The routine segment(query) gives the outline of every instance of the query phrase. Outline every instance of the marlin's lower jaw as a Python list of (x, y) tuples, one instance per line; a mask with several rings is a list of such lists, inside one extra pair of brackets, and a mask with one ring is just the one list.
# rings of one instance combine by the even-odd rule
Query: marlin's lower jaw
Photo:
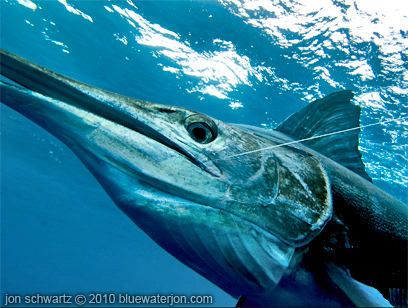
[(88, 111), (55, 99), (22, 88), (1, 84), (2, 102), (24, 115), (50, 132), (70, 147), (98, 180), (113, 200), (134, 222), (160, 245), (184, 263), (232, 295), (237, 297), (244, 293), (262, 295), (272, 290), (280, 280), (292, 258), (295, 248), (284, 243), (276, 237), (253, 223), (232, 213), (215, 207), (225, 196), (223, 187), (203, 189), (196, 184), (198, 182), (209, 185), (214, 182), (214, 176), (204, 171), (187, 157), (174, 149), (141, 133)]

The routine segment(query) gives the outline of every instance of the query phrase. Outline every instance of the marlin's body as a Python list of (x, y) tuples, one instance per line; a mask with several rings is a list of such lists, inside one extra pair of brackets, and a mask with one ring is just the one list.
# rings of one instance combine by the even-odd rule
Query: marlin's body
[(161, 246), (181, 261), (236, 298), (241, 297), (239, 304), (264, 305), (387, 305), (384, 297), (394, 304), (406, 304), (407, 276), (407, 206), (375, 186), (365, 172), (358, 148), (358, 130), (284, 146), (280, 144), (359, 126), (360, 108), (349, 103), (353, 95), (350, 91), (338, 92), (310, 104), (287, 119), (273, 131), (241, 125), (228, 124), (187, 109), (144, 102), (101, 90), (57, 74), (2, 50), (1, 55), (1, 74), (25, 87), (23, 88), (1, 83), (1, 101), (43, 127), (69, 146), (98, 180), (120, 209)]

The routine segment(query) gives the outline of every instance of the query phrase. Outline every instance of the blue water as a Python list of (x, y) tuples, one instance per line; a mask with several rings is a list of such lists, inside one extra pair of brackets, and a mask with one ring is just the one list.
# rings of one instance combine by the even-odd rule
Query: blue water
[[(348, 89), (355, 91), (354, 103), (362, 107), (361, 124), (365, 125), (408, 116), (408, 5), (399, 1), (387, 1), (386, 5), (367, 0), (319, 1), (319, 5), (311, 5), (309, 1), (255, 1), (231, 0), (209, 1), (55, 1), (1, 0), (1, 47), (57, 72), (101, 88), (144, 100), (190, 108), (231, 123), (243, 123), (261, 127), (272, 128), (309, 102), (337, 90)], [(86, 169), (64, 145), (46, 132), (7, 107), (1, 106), (1, 305), (6, 295), (116, 293), (141, 294), (212, 295), (216, 306), (234, 306), (236, 301), (161, 249), (121, 213)], [(376, 185), (407, 204), (408, 200), (407, 143), (408, 123), (406, 119), (366, 128), (360, 135), (360, 147), (367, 170)]]

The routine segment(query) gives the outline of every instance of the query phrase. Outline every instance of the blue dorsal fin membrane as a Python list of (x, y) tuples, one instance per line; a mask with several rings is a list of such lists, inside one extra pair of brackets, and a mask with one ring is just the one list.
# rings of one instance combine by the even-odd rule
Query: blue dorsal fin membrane
[(360, 129), (347, 130), (360, 126), (360, 107), (352, 104), (350, 101), (354, 95), (351, 91), (339, 91), (331, 94), (323, 98), (314, 101), (289, 117), (276, 128), (276, 130), (284, 133), (298, 140), (340, 131), (349, 130), (338, 134), (334, 134), (302, 142), (302, 143), (311, 148), (328, 157), (371, 182), (373, 181), (366, 172), (364, 164), (361, 158), (362, 156), (358, 149)]

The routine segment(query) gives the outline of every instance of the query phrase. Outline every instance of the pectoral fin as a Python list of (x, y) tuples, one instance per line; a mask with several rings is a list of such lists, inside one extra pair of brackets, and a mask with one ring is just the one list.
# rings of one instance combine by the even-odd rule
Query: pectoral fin
[(236, 307), (261, 307), (258, 304), (250, 300), (243, 295), (241, 295), (236, 305)]
[(332, 263), (328, 263), (326, 266), (326, 271), (329, 276), (333, 281), (349, 298), (357, 307), (393, 307), (383, 296), (379, 291), (371, 287), (359, 282), (355, 280), (347, 273), (342, 269), (338, 267)]

